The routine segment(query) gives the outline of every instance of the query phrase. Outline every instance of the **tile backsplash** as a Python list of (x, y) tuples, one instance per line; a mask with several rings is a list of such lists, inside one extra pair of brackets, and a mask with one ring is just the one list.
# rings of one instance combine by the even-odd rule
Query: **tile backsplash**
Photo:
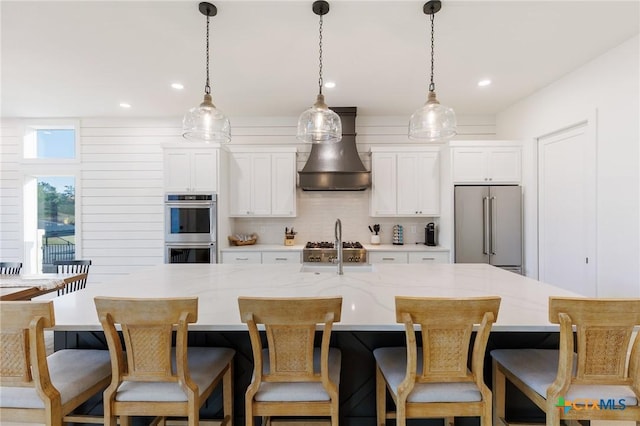
[(357, 241), (368, 244), (372, 235), (367, 225), (380, 224), (381, 229), (380, 234), (381, 244), (392, 244), (393, 225), (402, 225), (404, 229), (404, 244), (424, 243), (424, 230), (427, 223), (432, 222), (438, 223), (438, 218), (393, 218), (369, 217), (369, 198), (370, 190), (360, 191), (304, 191), (297, 189), (297, 217), (291, 218), (237, 218), (233, 220), (232, 228), (234, 233), (258, 233), (258, 244), (283, 244), (285, 227), (289, 228), (293, 227), (296, 232), (296, 244), (303, 244), (308, 241), (334, 241), (334, 231), (335, 221), (338, 217), (342, 223), (342, 229), (343, 241)]

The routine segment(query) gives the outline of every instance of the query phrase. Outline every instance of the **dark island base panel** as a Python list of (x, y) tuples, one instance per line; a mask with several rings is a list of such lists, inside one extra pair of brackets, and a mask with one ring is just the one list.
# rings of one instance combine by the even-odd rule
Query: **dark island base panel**
[[(372, 426), (376, 425), (375, 410), (375, 363), (372, 352), (376, 347), (405, 346), (404, 332), (334, 331), (332, 335), (332, 345), (342, 350), (342, 373), (340, 387), (340, 426)], [(244, 425), (244, 393), (250, 381), (253, 367), (250, 340), (247, 332), (190, 331), (189, 338), (189, 346), (228, 347), (237, 350), (234, 362), (235, 376), (234, 425)], [(505, 348), (558, 348), (558, 334), (549, 332), (493, 332), (489, 339), (485, 364), (485, 381), (491, 388), (491, 365), (489, 353), (492, 349)], [(516, 389), (507, 385), (507, 418), (511, 421), (544, 421), (544, 414)], [(102, 332), (60, 332), (56, 331), (54, 341), (55, 350), (66, 348), (95, 348), (106, 349), (107, 345)], [(213, 419), (222, 417), (222, 390), (218, 388), (201, 409), (201, 419)], [(101, 397), (96, 397), (79, 408), (78, 413), (97, 415), (102, 413)], [(442, 419), (412, 419), (407, 422), (409, 426), (438, 426), (443, 424)], [(479, 425), (478, 418), (456, 418), (456, 426)], [(133, 425), (149, 425), (150, 418), (134, 418)], [(389, 420), (388, 424), (393, 425), (395, 421)], [(255, 424), (260, 425), (257, 419)]]

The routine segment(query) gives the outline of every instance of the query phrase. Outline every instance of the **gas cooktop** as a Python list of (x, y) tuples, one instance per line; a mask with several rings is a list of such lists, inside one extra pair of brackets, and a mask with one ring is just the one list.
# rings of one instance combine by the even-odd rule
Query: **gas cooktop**
[[(324, 263), (333, 263), (337, 258), (337, 250), (334, 243), (324, 241), (322, 242), (307, 242), (303, 251), (303, 262)], [(366, 263), (367, 261), (366, 249), (358, 242), (343, 242), (343, 263)]]
[[(325, 242), (307, 242), (304, 249), (334, 249), (335, 244), (333, 242), (329, 242), (323, 241)], [(343, 249), (364, 249), (361, 243), (357, 242), (342, 242)]]

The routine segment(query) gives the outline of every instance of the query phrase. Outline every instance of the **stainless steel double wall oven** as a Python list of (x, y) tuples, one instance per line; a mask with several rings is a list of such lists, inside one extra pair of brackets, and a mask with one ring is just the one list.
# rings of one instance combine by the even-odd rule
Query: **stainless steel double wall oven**
[(165, 263), (217, 263), (217, 193), (166, 193), (165, 198)]

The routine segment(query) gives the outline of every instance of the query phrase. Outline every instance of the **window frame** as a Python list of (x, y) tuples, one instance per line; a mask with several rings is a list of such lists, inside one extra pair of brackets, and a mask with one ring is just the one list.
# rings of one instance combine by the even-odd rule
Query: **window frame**
[[(63, 118), (60, 119), (29, 119), (23, 121), (22, 136), (22, 160), (23, 164), (57, 165), (81, 164), (80, 139), (80, 123), (79, 119)], [(75, 158), (37, 158), (27, 156), (37, 154), (37, 140), (36, 136), (38, 130), (74, 130), (74, 142)]]

